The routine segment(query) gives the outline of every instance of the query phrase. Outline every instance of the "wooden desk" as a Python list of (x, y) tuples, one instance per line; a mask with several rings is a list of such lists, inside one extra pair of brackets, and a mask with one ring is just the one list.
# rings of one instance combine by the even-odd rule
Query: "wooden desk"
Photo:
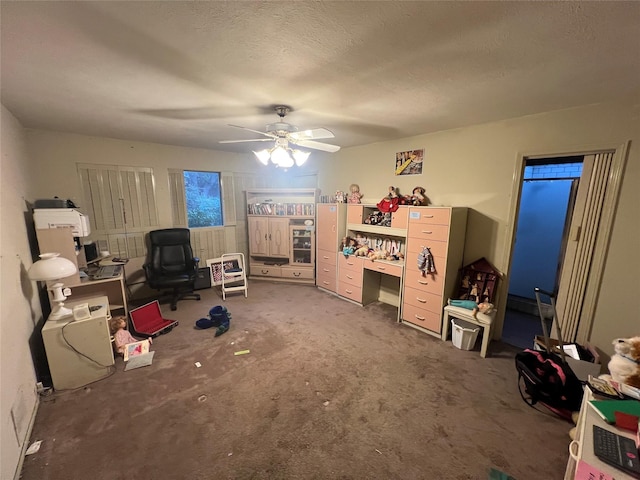
[(107, 279), (93, 280), (89, 278), (81, 278), (79, 281), (72, 278), (68, 280), (63, 279), (64, 286), (71, 289), (71, 296), (67, 299), (76, 303), (83, 300), (85, 301), (91, 298), (105, 296), (108, 298), (109, 306), (113, 315), (114, 310), (116, 315), (121, 314), (128, 316), (128, 310), (127, 297), (124, 279), (124, 272), (117, 277)]
[(617, 480), (633, 479), (634, 477), (601, 461), (593, 452), (593, 424), (621, 435), (633, 439), (633, 433), (608, 424), (599, 416), (589, 404), (590, 400), (594, 399), (592, 391), (586, 386), (576, 431), (576, 438), (569, 446), (569, 458), (565, 473), (564, 480), (574, 480), (578, 460), (581, 459), (599, 470), (612, 476)]

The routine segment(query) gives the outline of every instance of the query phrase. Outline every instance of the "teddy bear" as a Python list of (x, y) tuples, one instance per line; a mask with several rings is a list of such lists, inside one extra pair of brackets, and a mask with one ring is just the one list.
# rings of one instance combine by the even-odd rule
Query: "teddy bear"
[(613, 342), (615, 352), (608, 364), (608, 368), (611, 376), (615, 382), (622, 383), (633, 387), (640, 388), (640, 336), (626, 338), (616, 338)]
[(363, 245), (356, 249), (354, 253), (355, 256), (364, 256), (362, 257), (368, 256), (369, 252), (369, 247), (365, 245)]

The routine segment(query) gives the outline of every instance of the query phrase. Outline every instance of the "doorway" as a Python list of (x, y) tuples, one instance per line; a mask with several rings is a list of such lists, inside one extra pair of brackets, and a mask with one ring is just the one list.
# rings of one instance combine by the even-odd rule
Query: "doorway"
[[(536, 287), (557, 294), (559, 286), (561, 267), (584, 159), (583, 155), (547, 158), (525, 159), (524, 172), (521, 182), (518, 214), (508, 287), (508, 294), (503, 327), (502, 340), (506, 343), (521, 348), (531, 348), (535, 335), (542, 335), (542, 325), (534, 293)], [(550, 332), (552, 315), (548, 312), (543, 312), (547, 329)]]

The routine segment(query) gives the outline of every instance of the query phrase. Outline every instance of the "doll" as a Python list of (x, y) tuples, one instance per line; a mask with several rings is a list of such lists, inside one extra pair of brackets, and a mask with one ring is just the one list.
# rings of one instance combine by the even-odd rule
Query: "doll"
[[(126, 317), (122, 316), (114, 317), (110, 320), (110, 329), (114, 339), (114, 343), (117, 353), (124, 354), (125, 346), (130, 343), (138, 342), (139, 340), (132, 336), (128, 330), (126, 330)], [(152, 339), (150, 336), (148, 340), (151, 345)]]
[(345, 257), (347, 257), (354, 254), (358, 247), (356, 240), (352, 238), (346, 237), (345, 241), (347, 242), (343, 241), (343, 248), (342, 252)]
[(425, 196), (425, 189), (422, 187), (415, 187), (412, 192), (411, 198), (411, 204), (415, 206), (427, 205), (428, 202)]
[(472, 300), (455, 300), (449, 299), (448, 304), (452, 306), (463, 308), (470, 310), (472, 310), (472, 315), (474, 319), (477, 319), (477, 313), (479, 312), (487, 315), (493, 312), (494, 306), (490, 303), (485, 301), (479, 304)]
[(359, 186), (356, 184), (352, 184), (350, 187), (350, 193), (348, 199), (348, 203), (355, 204), (357, 204), (361, 203), (361, 199), (363, 195), (360, 193)]
[(379, 211), (385, 213), (391, 212), (395, 212), (398, 208), (399, 204), (399, 200), (397, 192), (395, 186), (390, 186), (388, 195), (381, 200), (376, 205)]

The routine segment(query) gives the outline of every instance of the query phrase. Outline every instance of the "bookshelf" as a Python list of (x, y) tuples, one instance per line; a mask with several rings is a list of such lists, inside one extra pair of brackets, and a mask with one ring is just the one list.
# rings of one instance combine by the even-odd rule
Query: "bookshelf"
[(249, 268), (250, 278), (263, 278), (275, 281), (284, 281), (315, 284), (315, 225), (316, 203), (318, 193), (317, 189), (256, 189), (246, 191), (247, 219), (249, 247)]

